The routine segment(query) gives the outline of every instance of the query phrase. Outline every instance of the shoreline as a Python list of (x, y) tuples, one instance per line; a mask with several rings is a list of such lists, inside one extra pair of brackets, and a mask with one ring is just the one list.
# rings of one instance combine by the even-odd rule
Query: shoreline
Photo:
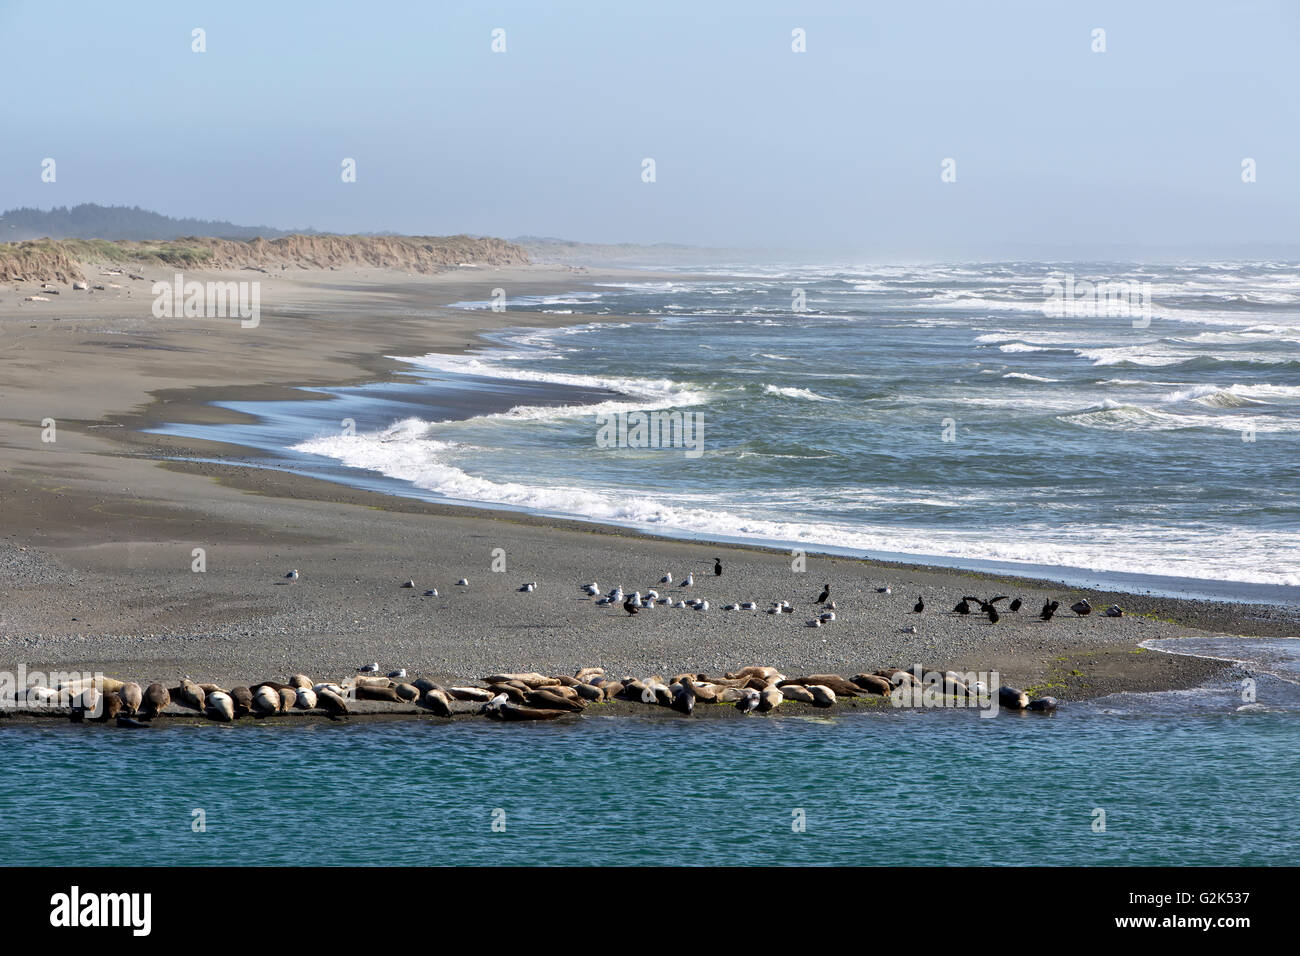
[[(883, 666), (909, 644), (941, 666), (968, 669), (998, 665), (1018, 687), (1065, 678), (1062, 699), (1081, 699), (1119, 690), (1192, 687), (1222, 667), (1168, 663), (1174, 655), (1134, 653), (1144, 639), (1211, 632), (1283, 637), (1298, 630), (1284, 608), (1090, 591), (1094, 604), (1121, 603), (1129, 614), (1089, 633), (1073, 623), (1041, 634), (1031, 625), (974, 631), (974, 622), (927, 616), (916, 641), (901, 633), (915, 588), (942, 594), (1002, 584), (1038, 594), (1071, 591), (1055, 583), (947, 568), (810, 554), (808, 580), (828, 576), (850, 589), (885, 580), (898, 592), (892, 600), (856, 595), (842, 625), (752, 636), (737, 632), (735, 614), (692, 615), (677, 629), (657, 620), (648, 635), (631, 633), (619, 615), (580, 615), (575, 607), (576, 584), (598, 567), (638, 584), (661, 566), (703, 567), (715, 551), (759, 586), (792, 596), (813, 586), (789, 575), (783, 552), (759, 545), (709, 544), (594, 523), (387, 495), (292, 473), (249, 469), (247, 449), (145, 434), (140, 429), (162, 421), (221, 421), (236, 414), (209, 404), (213, 400), (305, 397), (303, 390), (390, 381), (402, 370), (387, 354), (462, 350), (489, 343), (479, 335), (502, 330), (501, 314), (446, 309), (441, 303), (482, 297), (468, 293), (503, 279), (499, 269), (412, 281), (384, 275), (358, 279), (311, 275), (294, 292), (303, 306), (267, 310), (278, 341), (216, 339), (212, 322), (189, 320), (162, 332), (138, 326), (138, 315), (85, 318), (92, 348), (52, 348), (72, 374), (101, 379), (119, 356), (135, 354), (133, 382), (97, 393), (91, 381), (63, 426), (72, 452), (51, 469), (51, 452), (31, 442), (42, 406), (57, 405), (58, 382), (23, 395), (21, 416), (0, 421), (0, 442), (19, 453), (0, 478), (0, 494), (17, 518), (0, 548), (10, 609), (0, 621), (0, 662), (106, 663), (106, 671), (175, 668), (213, 682), (269, 677), (280, 669), (321, 672), (375, 656), (457, 680), (494, 667), (566, 668), (584, 663), (608, 663), (629, 673), (673, 660), (688, 670), (771, 662), (790, 673)], [(436, 616), (409, 613), (391, 593), (399, 577), (435, 578), (449, 591), (453, 566), (473, 572), (503, 607), (498, 620), (484, 622), (468, 603), (439, 598)], [(295, 609), (275, 585), (285, 565), (306, 565), (314, 552), (328, 562), (303, 573), (330, 588), (359, 585), (342, 607)], [(514, 269), (517, 294), (573, 287), (620, 273)], [(37, 582), (44, 573), (78, 578), (78, 589), (95, 591), (103, 606), (78, 599), (74, 616), (48, 606)], [(541, 579), (550, 572), (545, 588), (564, 592), (537, 617), (510, 606), (517, 579)], [(256, 362), (225, 374), (211, 364), (220, 355), (242, 354), (236, 343), (299, 362)], [(348, 335), (303, 360), (300, 333), (319, 336), (342, 318)], [(507, 313), (508, 327), (571, 325), (573, 317)], [(511, 552), (511, 574), (488, 576), (488, 538)], [(219, 576), (188, 574), (192, 547), (202, 540)], [(392, 554), (391, 541), (412, 541), (416, 564), (433, 565), (423, 576)], [(386, 309), (346, 300), (358, 287), (382, 296)], [(31, 319), (13, 314), (9, 294), (0, 298), (0, 322)], [(37, 338), (59, 339), (63, 317), (41, 328)], [(387, 335), (397, 344), (374, 347), (375, 335)], [(158, 361), (154, 351), (174, 356), (174, 367)], [(188, 457), (220, 458), (222, 463), (173, 460)]]

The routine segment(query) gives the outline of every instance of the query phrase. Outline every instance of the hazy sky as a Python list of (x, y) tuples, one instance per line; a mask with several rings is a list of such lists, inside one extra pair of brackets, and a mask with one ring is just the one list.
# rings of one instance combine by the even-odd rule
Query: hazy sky
[[(648, 0), (644, 3), (242, 2), (57, 3), (50, 0), (0, 0), (0, 38), (7, 92), (0, 107), (0, 209), (18, 205), (136, 204), (168, 214), (327, 230), (556, 236), (584, 240), (833, 248), (899, 258), (1183, 248), (1230, 253), (1246, 244), (1300, 243), (1300, 2), (1118, 2), (785, 3)], [(340, 181), (343, 158), (356, 158), (357, 183)], [(1257, 162), (1257, 183), (1242, 183), (1242, 159)], [(41, 161), (57, 161), (57, 182), (41, 182)], [(492, 53), (492, 29), (506, 30), (506, 53)], [(955, 158), (957, 182), (941, 182), (943, 159)], [(191, 52), (194, 27), (206, 30), (206, 53)], [(791, 51), (793, 29), (806, 29), (806, 53)], [(1106, 53), (1092, 53), (1094, 28), (1105, 29)], [(656, 182), (641, 181), (645, 157), (656, 160)]]

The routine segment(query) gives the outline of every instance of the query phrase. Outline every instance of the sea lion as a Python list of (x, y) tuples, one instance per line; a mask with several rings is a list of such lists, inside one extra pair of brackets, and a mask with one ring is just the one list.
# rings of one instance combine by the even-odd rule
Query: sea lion
[(1055, 710), (1059, 705), (1058, 701), (1055, 697), (1047, 696), (1030, 700), (1026, 708), (1028, 711), (1037, 712), (1050, 712)]
[(282, 702), (279, 692), (270, 686), (259, 686), (253, 693), (251, 710), (260, 716), (268, 716), (279, 712)]
[(759, 701), (757, 707), (758, 712), (767, 712), (773, 710), (781, 704), (784, 700), (784, 695), (778, 687), (774, 686), (770, 686), (759, 692)]
[(171, 695), (176, 702), (195, 710), (203, 712), (205, 704), (205, 693), (200, 686), (186, 678), (182, 682), (179, 688), (172, 689)]
[(228, 693), (217, 691), (207, 695), (205, 701), (205, 716), (212, 720), (224, 722), (230, 722), (234, 720), (234, 700)]
[(327, 688), (316, 691), (318, 706), (326, 711), (332, 716), (346, 715), (348, 711), (346, 703), (342, 696)]
[(402, 699), (393, 687), (368, 684), (358, 684), (355, 689), (355, 695), (357, 700), (385, 701), (397, 703), (401, 703)]
[(1024, 692), (1003, 684), (999, 689), (999, 704), (1003, 707), (1015, 710), (1023, 710), (1027, 708), (1029, 703), (1028, 697)]
[(827, 708), (831, 707), (836, 703), (837, 699), (835, 692), (829, 687), (822, 685), (805, 685), (814, 698), (813, 704), (818, 707)]
[(420, 705), (434, 712), (435, 715), (442, 717), (451, 717), (452, 713), (447, 696), (439, 689), (435, 687), (425, 691), (419, 701)]
[(413, 684), (403, 682), (397, 684), (393, 689), (398, 698), (404, 701), (408, 702), (417, 700), (420, 696), (420, 691)]
[(856, 686), (869, 693), (884, 696), (890, 696), (893, 686), (892, 682), (887, 678), (871, 674), (858, 674), (851, 678), (851, 682)]
[(246, 716), (252, 711), (252, 691), (246, 686), (237, 686), (230, 689), (227, 693), (232, 699), (235, 718)]
[(293, 706), (297, 709), (304, 710), (311, 710), (317, 708), (318, 700), (316, 693), (310, 687), (304, 687), (298, 689)]
[(150, 720), (156, 717), (171, 704), (170, 691), (159, 682), (153, 682), (145, 690), (143, 709), (144, 716)]
[(128, 682), (117, 692), (122, 702), (124, 711), (129, 715), (133, 715), (138, 712), (143, 700), (143, 690), (137, 682)]
[(810, 704), (814, 703), (815, 698), (811, 691), (805, 686), (796, 684), (790, 684), (782, 686), (781, 691), (786, 699), (796, 701), (800, 703)]
[(312, 689), (313, 683), (306, 675), (300, 674), (294, 674), (289, 679), (289, 685), (297, 689)]
[(280, 712), (286, 712), (295, 708), (298, 697), (298, 692), (297, 688), (287, 686), (279, 689), (278, 694), (280, 698)]

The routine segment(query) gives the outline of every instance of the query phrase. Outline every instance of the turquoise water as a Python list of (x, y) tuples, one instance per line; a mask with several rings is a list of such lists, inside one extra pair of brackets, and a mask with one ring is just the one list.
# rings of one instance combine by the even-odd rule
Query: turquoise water
[[(0, 795), (0, 860), (10, 864), (747, 864), (1018, 864), (1215, 865), (1300, 863), (1300, 790), (1295, 786), (1296, 711), (1236, 704), (1228, 686), (1178, 694), (1128, 695), (1067, 707), (1053, 716), (1005, 714), (991, 721), (966, 712), (844, 714), (831, 719), (657, 720), (593, 717), (553, 725), (411, 722), (320, 724), (307, 728), (255, 724), (178, 726), (133, 732), (65, 725), (0, 728), (8, 779)], [(196, 807), (206, 812), (206, 832), (190, 829)], [(1096, 808), (1106, 811), (1106, 832), (1092, 830)], [(493, 811), (504, 810), (505, 832), (492, 832)], [(797, 808), (805, 813), (806, 832), (791, 828)]]

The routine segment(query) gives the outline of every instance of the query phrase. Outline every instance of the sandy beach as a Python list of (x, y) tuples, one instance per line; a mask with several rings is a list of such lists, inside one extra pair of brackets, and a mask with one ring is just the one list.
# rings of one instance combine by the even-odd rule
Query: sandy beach
[[(464, 268), (429, 277), (356, 269), (275, 274), (227, 273), (222, 278), (262, 281), (261, 323), (247, 330), (231, 319), (156, 319), (150, 311), (149, 283), (171, 277), (156, 268), (118, 290), (90, 294), (64, 286), (46, 302), (22, 301), (40, 287), (6, 284), (0, 291), (0, 510), (0, 670), (94, 670), (136, 681), (246, 683), (302, 671), (318, 679), (346, 677), (369, 660), (437, 679), (469, 680), (504, 669), (572, 674), (579, 666), (602, 666), (613, 674), (718, 672), (747, 664), (774, 665), (788, 674), (868, 671), (887, 666), (998, 670), (1005, 682), (1070, 701), (1113, 692), (1191, 687), (1225, 668), (1221, 663), (1143, 650), (1146, 639), (1219, 634), (1292, 635), (1296, 624), (1283, 607), (1088, 592), (1094, 606), (1123, 605), (1124, 618), (1076, 617), (1063, 609), (1085, 593), (1042, 581), (1013, 580), (960, 571), (810, 555), (806, 573), (793, 574), (787, 552), (655, 538), (615, 528), (392, 497), (279, 471), (242, 467), (247, 450), (142, 433), (161, 423), (232, 421), (213, 400), (294, 397), (305, 387), (383, 381), (399, 367), (390, 357), (481, 345), (480, 333), (496, 328), (563, 322), (569, 317), (448, 309), (448, 302), (485, 299), (496, 286), (511, 295), (559, 293), (627, 274), (534, 266), (504, 269)], [(588, 581), (646, 589), (668, 571), (679, 578), (694, 570), (696, 586), (663, 593), (707, 598), (710, 613), (658, 609), (630, 618), (618, 607), (597, 608), (578, 586)], [(1019, 595), (1025, 609), (994, 624), (949, 613), (956, 600), (969, 593)], [(804, 627), (824, 582), (838, 598), (838, 621), (825, 628)], [(799, 613), (722, 612), (724, 602), (791, 600)], [(1064, 605), (1055, 621), (1040, 623), (1035, 612), (1049, 595)], [(506, 550), (506, 572), (490, 571), (495, 548)], [(195, 548), (204, 549), (206, 571), (192, 571)], [(42, 441), (46, 419), (55, 419), (56, 441)], [(727, 569), (720, 579), (709, 572), (716, 555)], [(910, 613), (919, 594), (929, 610)], [(466, 414), (482, 411), (467, 394)]]

